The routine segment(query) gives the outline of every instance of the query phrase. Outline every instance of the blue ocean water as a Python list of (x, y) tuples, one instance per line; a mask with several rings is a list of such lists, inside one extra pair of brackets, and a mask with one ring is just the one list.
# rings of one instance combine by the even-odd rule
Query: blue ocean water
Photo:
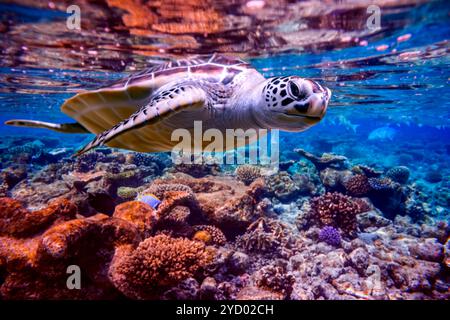
[[(434, 1), (406, 10), (397, 9), (381, 17), (382, 29), (367, 37), (355, 37), (336, 43), (325, 44), (298, 52), (297, 48), (288, 47), (280, 52), (265, 52), (260, 56), (253, 54), (245, 58), (267, 77), (287, 75), (297, 75), (314, 79), (324, 84), (332, 90), (333, 94), (328, 113), (323, 121), (308, 131), (301, 133), (282, 133), (281, 138), (287, 150), (301, 147), (318, 153), (331, 152), (344, 155), (356, 161), (383, 168), (399, 165), (408, 165), (412, 170), (413, 177), (422, 178), (431, 172), (438, 171), (443, 175), (443, 182), (448, 188), (450, 169), (448, 163), (450, 148), (450, 120), (449, 57), (450, 19), (447, 1)], [(63, 101), (81, 90), (89, 90), (126, 76), (134, 70), (115, 71), (106, 69), (105, 64), (97, 65), (98, 59), (90, 60), (80, 55), (83, 64), (70, 67), (73, 61), (63, 62), (77, 53), (72, 50), (65, 52), (64, 47), (53, 52), (48, 44), (57, 41), (59, 34), (42, 29), (23, 36), (24, 43), (20, 43), (20, 36), (4, 33), (2, 37), (2, 62), (0, 66), (0, 123), (12, 118), (23, 118), (57, 122), (71, 121), (58, 110)], [(17, 5), (1, 5), (3, 24), (11, 28), (26, 25), (46, 25), (63, 21), (67, 17), (66, 13), (45, 8), (34, 8)], [(23, 129), (2, 125), (0, 129), (1, 136), (49, 136), (60, 140), (63, 147), (65, 143), (79, 145), (90, 138), (83, 135), (70, 136), (36, 129)], [(38, 32), (46, 32), (40, 42)], [(282, 153), (283, 157), (289, 158), (291, 153)], [(152, 57), (147, 64), (151, 65), (156, 59)], [(38, 42), (29, 42), (33, 35)], [(92, 49), (86, 54), (95, 53), (95, 45)], [(138, 66), (145, 62), (139, 60)], [(129, 53), (135, 59), (135, 53)]]

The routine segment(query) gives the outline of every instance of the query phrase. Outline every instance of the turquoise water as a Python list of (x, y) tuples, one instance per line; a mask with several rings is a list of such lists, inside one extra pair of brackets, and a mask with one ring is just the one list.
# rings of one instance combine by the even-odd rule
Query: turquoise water
[[(448, 185), (449, 169), (448, 163), (450, 128), (449, 50), (450, 20), (447, 3), (443, 1), (434, 1), (407, 9), (397, 9), (382, 16), (382, 29), (370, 35), (359, 37), (355, 36), (340, 43), (321, 44), (313, 48), (286, 48), (266, 50), (261, 57), (252, 54), (246, 58), (266, 77), (289, 75), (297, 75), (318, 80), (332, 90), (333, 94), (327, 115), (321, 123), (304, 133), (280, 134), (283, 141), (292, 148), (303, 147), (315, 152), (335, 152), (370, 165), (386, 168), (397, 165), (408, 165), (418, 178), (436, 170), (440, 171), (445, 179), (444, 184)], [(61, 34), (56, 30), (54, 35), (50, 33), (42, 34), (42, 42), (36, 41), (28, 43), (38, 30), (25, 31), (23, 38), (2, 34), (2, 61), (0, 72), (0, 122), (16, 117), (56, 122), (71, 121), (58, 110), (62, 102), (80, 90), (91, 89), (126, 76), (143, 65), (142, 57), (130, 51), (127, 64), (121, 59), (123, 71), (104, 70), (117, 65), (118, 61), (97, 63), (88, 57), (80, 56), (85, 68), (79, 66), (72, 56), (73, 50), (62, 48), (54, 51), (48, 42), (56, 42)], [(36, 9), (13, 5), (2, 5), (4, 23), (11, 30), (15, 27), (31, 24), (44, 25), (64, 21), (66, 14), (46, 8)], [(68, 142), (79, 146), (87, 138), (83, 135), (70, 136), (34, 129), (25, 130), (1, 125), (0, 130), (2, 135), (44, 135), (61, 139), (61, 146)], [(106, 44), (101, 42), (97, 47), (77, 36), (78, 45), (86, 45), (85, 51), (101, 50)], [(370, 133), (381, 128), (391, 132), (388, 136), (368, 140)], [(149, 58), (150, 64), (165, 56)], [(39, 54), (43, 54), (42, 65), (39, 59)], [(52, 62), (63, 67), (52, 67)], [(16, 46), (21, 46), (16, 50), (11, 50)], [(70, 39), (70, 33), (64, 36)]]

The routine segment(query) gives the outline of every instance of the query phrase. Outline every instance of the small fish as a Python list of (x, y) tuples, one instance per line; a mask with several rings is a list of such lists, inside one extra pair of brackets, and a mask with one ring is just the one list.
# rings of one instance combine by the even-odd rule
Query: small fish
[(140, 201), (149, 205), (154, 209), (158, 209), (157, 208), (161, 202), (155, 195), (151, 194), (142, 194), (144, 195), (140, 195), (135, 199), (138, 201)]

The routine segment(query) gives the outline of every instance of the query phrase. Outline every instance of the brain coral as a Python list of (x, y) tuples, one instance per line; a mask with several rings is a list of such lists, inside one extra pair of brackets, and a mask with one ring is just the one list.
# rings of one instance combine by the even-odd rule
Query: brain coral
[(109, 272), (110, 279), (118, 289), (128, 297), (142, 299), (155, 297), (158, 289), (175, 285), (183, 280), (196, 275), (201, 269), (209, 264), (214, 258), (214, 251), (199, 241), (193, 241), (183, 238), (174, 238), (163, 234), (148, 238), (139, 244), (137, 248), (133, 250), (130, 246), (123, 246), (116, 254), (111, 265)]
[(405, 184), (408, 180), (410, 175), (410, 171), (408, 167), (404, 166), (397, 166), (390, 169), (386, 172), (386, 176), (392, 180), (401, 184)]
[(347, 235), (353, 235), (356, 231), (357, 226), (356, 219), (356, 215), (362, 212), (362, 209), (359, 203), (350, 197), (337, 192), (330, 193), (329, 192), (321, 196), (311, 199), (310, 203), (314, 218), (318, 220), (319, 224), (324, 226), (326, 225), (338, 227)]
[(242, 181), (245, 185), (249, 185), (255, 180), (261, 176), (261, 172), (260, 168), (255, 166), (249, 165), (241, 165), (236, 169), (235, 173), (238, 179), (238, 180)]

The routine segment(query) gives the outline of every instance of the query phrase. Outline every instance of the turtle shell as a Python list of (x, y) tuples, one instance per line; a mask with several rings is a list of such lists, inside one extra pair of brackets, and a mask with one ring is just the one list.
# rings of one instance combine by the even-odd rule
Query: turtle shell
[[(153, 92), (162, 86), (174, 82), (182, 81), (184, 79), (206, 79), (212, 82), (226, 84), (230, 83), (236, 75), (247, 69), (252, 68), (249, 64), (241, 60), (219, 55), (214, 55), (204, 59), (197, 58), (173, 61), (146, 69), (121, 80), (99, 89), (80, 93), (69, 99), (62, 105), (61, 111), (74, 119), (84, 127), (91, 132), (97, 134), (109, 129), (135, 112), (148, 103)], [(127, 147), (129, 143), (128, 134), (119, 138), (109, 145), (117, 147)]]

